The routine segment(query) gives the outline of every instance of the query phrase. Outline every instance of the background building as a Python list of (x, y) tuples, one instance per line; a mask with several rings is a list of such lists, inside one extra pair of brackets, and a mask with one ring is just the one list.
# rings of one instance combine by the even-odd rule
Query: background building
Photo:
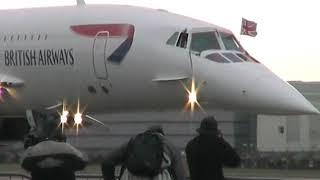
[[(316, 115), (292, 116), (271, 116), (259, 115), (257, 121), (257, 142), (258, 150), (263, 151), (320, 151), (320, 116)], [(294, 86), (318, 109), (320, 109), (320, 82), (303, 82), (297, 81), (295, 82), (289, 82)]]
[[(207, 115), (201, 112), (194, 113), (193, 118), (191, 118), (190, 114), (185, 112), (154, 112), (132, 113), (111, 114), (107, 114), (96, 116), (95, 117), (107, 125), (110, 130), (96, 123), (91, 125), (91, 126), (80, 131), (78, 135), (73, 131), (69, 131), (68, 135), (69, 137), (69, 142), (84, 150), (110, 150), (129, 140), (130, 138), (143, 131), (152, 125), (162, 125), (167, 136), (179, 149), (183, 150), (185, 147), (187, 142), (197, 134), (196, 130), (200, 125), (200, 120)], [(219, 122), (219, 126), (222, 131), (225, 138), (232, 144), (236, 144), (235, 135), (236, 131), (235, 124), (236, 113), (225, 111), (215, 111), (206, 113), (210, 114), (214, 114)]]

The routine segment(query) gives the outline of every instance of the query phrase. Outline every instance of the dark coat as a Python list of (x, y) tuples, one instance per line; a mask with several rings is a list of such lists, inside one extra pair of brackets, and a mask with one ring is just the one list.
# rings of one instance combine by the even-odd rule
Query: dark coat
[(187, 160), (189, 168), (191, 180), (222, 180), (224, 179), (222, 167), (225, 166), (232, 167), (236, 167), (240, 165), (240, 157), (235, 151), (223, 138), (216, 135), (199, 135), (193, 139), (187, 144), (186, 151)]
[(76, 180), (74, 171), (63, 168), (45, 168), (43, 169), (39, 169), (31, 172), (31, 179), (34, 180)]
[[(129, 142), (124, 144), (107, 155), (107, 156), (104, 160), (101, 167), (102, 169), (103, 178), (106, 180), (115, 180), (115, 167), (118, 165), (122, 165), (126, 162), (127, 154), (127, 150), (128, 144), (130, 141)], [(171, 164), (168, 170), (174, 180), (185, 180), (185, 173), (184, 168), (182, 162), (181, 154), (179, 152), (172, 143), (171, 143), (165, 138), (163, 137), (161, 138), (164, 144), (164, 151), (168, 154), (169, 158), (170, 156)]]

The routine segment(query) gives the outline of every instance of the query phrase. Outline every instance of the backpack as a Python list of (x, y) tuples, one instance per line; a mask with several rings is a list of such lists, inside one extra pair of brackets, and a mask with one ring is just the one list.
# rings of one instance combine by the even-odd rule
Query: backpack
[(162, 171), (162, 166), (161, 168), (163, 157), (164, 149), (162, 140), (159, 134), (155, 133), (146, 132), (139, 134), (133, 139), (129, 143), (127, 153), (127, 159), (125, 165), (129, 172), (137, 176), (144, 176), (153, 177), (157, 175)]

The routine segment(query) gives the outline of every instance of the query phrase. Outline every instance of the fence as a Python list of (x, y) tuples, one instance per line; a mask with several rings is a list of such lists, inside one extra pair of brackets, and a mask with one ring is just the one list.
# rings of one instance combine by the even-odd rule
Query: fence
[(0, 180), (30, 180), (31, 178), (27, 175), (19, 173), (1, 173), (0, 171)]

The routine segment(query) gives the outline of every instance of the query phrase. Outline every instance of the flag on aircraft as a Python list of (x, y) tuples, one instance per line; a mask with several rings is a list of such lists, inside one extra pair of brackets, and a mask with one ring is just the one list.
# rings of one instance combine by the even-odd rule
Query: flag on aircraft
[(244, 35), (246, 35), (254, 37), (257, 35), (256, 27), (257, 29), (257, 23), (253, 21), (250, 21), (246, 19), (242, 18), (241, 33), (239, 34)]

